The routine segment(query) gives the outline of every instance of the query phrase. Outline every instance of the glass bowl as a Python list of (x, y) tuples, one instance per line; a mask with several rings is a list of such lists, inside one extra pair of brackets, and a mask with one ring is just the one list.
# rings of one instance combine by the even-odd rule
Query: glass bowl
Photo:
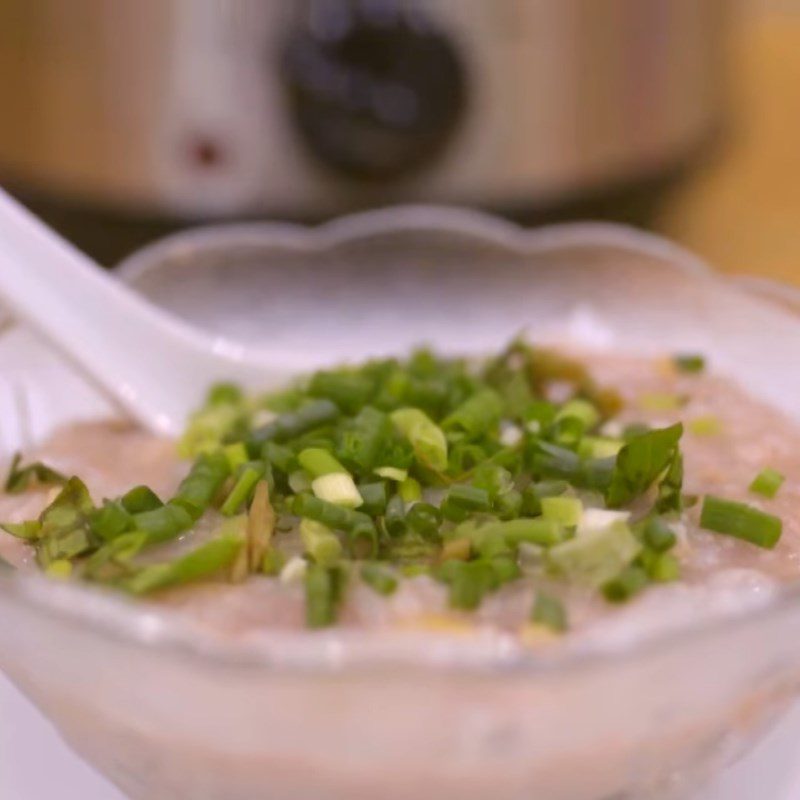
[[(150, 610), (99, 592), (8, 571), (0, 574), (0, 666), (49, 717), (72, 747), (135, 800), (200, 800), (409, 798), (600, 800), (682, 797), (747, 748), (790, 703), (800, 679), (800, 587), (789, 586), (767, 604), (704, 614), (688, 625), (657, 627), (650, 635), (585, 642), (547, 652), (528, 650), (499, 635), (319, 633), (267, 633), (256, 642), (224, 642), (201, 637)], [(140, 291), (198, 325), (266, 349), (303, 370), (324, 363), (398, 351), (425, 340), (446, 351), (485, 352), (524, 328), (533, 339), (577, 338), (587, 344), (643, 351), (703, 350), (722, 371), (732, 371), (756, 393), (791, 415), (800, 387), (800, 374), (791, 368), (800, 350), (800, 325), (792, 309), (714, 275), (690, 255), (662, 240), (615, 226), (577, 225), (527, 232), (484, 215), (450, 209), (416, 207), (357, 215), (314, 229), (272, 224), (218, 227), (180, 234), (142, 250), (120, 266), (120, 274)], [(33, 439), (73, 419), (109, 413), (109, 406), (63, 364), (18, 330), (12, 346), (0, 346), (0, 363), (38, 391)]]

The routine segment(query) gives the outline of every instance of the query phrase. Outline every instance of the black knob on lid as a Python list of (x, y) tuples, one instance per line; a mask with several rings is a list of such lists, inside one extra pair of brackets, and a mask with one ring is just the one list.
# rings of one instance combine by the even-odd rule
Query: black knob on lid
[(448, 142), (463, 114), (466, 98), (464, 71), (453, 43), (426, 18), (397, 0), (313, 0), (305, 5), (302, 24), (291, 35), (284, 53), (284, 76), (293, 116), (305, 144), (324, 163), (344, 175), (364, 180), (388, 180), (413, 172), (435, 158)]

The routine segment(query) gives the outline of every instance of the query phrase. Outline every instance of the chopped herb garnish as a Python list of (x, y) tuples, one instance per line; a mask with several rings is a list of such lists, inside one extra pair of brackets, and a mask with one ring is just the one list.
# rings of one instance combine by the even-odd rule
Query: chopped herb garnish
[(755, 493), (760, 494), (770, 499), (774, 498), (786, 478), (781, 473), (774, 469), (770, 468), (765, 468), (756, 476), (750, 485), (749, 490)]
[(4, 491), (11, 494), (21, 493), (33, 488), (44, 486), (64, 485), (68, 478), (56, 470), (39, 461), (30, 464), (26, 466), (21, 466), (22, 455), (18, 452), (13, 458), (4, 486)]
[[(364, 583), (380, 595), (392, 595), (404, 579), (421, 576), (441, 583), (451, 608), (468, 612), (521, 576), (553, 584), (554, 595), (538, 592), (529, 621), (559, 633), (567, 629), (567, 609), (556, 596), (573, 583), (621, 603), (652, 583), (675, 580), (680, 576), (675, 518), (691, 502), (683, 494), (682, 424), (656, 429), (641, 424), (625, 426), (617, 417), (623, 395), (599, 385), (580, 361), (515, 340), (498, 356), (482, 366), (420, 349), (405, 360), (386, 359), (317, 372), (270, 396), (250, 397), (232, 384), (217, 384), (190, 420), (178, 450), (192, 461), (174, 496), (160, 497), (146, 484), (95, 503), (79, 479), (64, 476), (38, 462), (24, 467), (16, 456), (5, 490), (14, 493), (36, 485), (61, 484), (61, 492), (37, 519), (2, 526), (35, 550), (38, 563), (52, 576), (90, 581), (140, 595), (195, 581), (277, 580), (304, 586), (308, 627), (321, 628), (336, 622), (348, 580)], [(701, 517), (704, 527), (771, 548), (780, 536), (780, 520), (746, 504), (706, 497)], [(676, 412), (688, 398), (663, 393), (640, 398), (650, 410)], [(755, 477), (750, 490), (772, 498), (784, 478), (769, 468)], [(676, 369), (693, 374), (704, 369), (701, 356), (675, 356)], [(159, 561), (160, 545), (181, 538), (182, 557)], [(199, 520), (212, 538), (192, 539)], [(700, 417), (688, 424), (694, 434), (703, 433)]]
[(696, 374), (702, 372), (705, 368), (705, 359), (702, 355), (696, 354), (686, 353), (684, 354), (676, 354), (673, 358), (673, 362), (676, 368), (681, 372), (692, 374)]
[(782, 523), (780, 518), (743, 503), (724, 499), (709, 495), (704, 498), (700, 520), (701, 527), (738, 538), (764, 548), (771, 549), (776, 545), (782, 535)]

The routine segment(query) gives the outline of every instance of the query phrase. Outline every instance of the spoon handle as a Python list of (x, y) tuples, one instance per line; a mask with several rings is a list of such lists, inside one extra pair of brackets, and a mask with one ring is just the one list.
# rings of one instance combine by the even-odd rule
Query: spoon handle
[(0, 297), (16, 317), (31, 325), (120, 406), (154, 432), (174, 434), (181, 429), (188, 411), (200, 400), (212, 377), (239, 380), (245, 368), (242, 353), (229, 343), (216, 342), (146, 301), (43, 223), (7, 193), (0, 188)]

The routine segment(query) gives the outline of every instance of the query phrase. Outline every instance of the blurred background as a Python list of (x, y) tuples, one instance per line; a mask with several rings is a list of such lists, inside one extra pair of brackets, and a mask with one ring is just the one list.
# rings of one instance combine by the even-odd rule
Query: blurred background
[(408, 202), (442, 202), (486, 208), (529, 225), (588, 217), (633, 223), (674, 237), (725, 270), (748, 272), (800, 281), (800, 155), (800, 0), (126, 0), (0, 0), (0, 182), (107, 265), (151, 239), (176, 228), (214, 220), (276, 218), (317, 222), (351, 210)]

